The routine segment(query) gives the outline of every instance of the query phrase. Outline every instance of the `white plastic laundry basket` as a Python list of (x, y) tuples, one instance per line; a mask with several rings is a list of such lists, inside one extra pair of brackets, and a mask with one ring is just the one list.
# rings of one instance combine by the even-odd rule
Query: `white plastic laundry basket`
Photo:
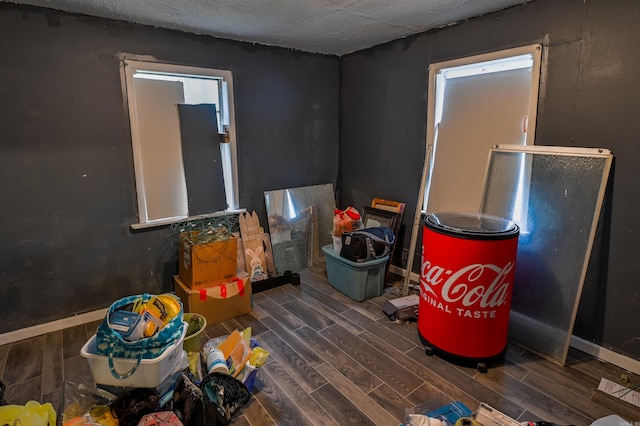
[[(96, 344), (96, 335), (94, 334), (85, 344), (81, 350), (81, 356), (87, 359), (94, 381), (98, 384), (123, 387), (154, 388), (163, 382), (173, 370), (180, 359), (181, 352), (183, 351), (183, 341), (189, 324), (183, 323), (183, 332), (181, 338), (165, 350), (159, 357), (151, 359), (142, 359), (138, 368), (132, 375), (124, 379), (118, 379), (113, 376), (109, 368), (108, 356), (97, 353)], [(119, 358), (113, 358), (114, 369), (118, 372), (125, 372), (130, 370), (136, 363), (137, 359)]]

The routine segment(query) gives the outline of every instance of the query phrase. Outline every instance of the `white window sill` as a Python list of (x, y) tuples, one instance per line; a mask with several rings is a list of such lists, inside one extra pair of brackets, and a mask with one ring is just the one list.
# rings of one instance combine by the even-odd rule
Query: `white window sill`
[(228, 215), (232, 215), (246, 212), (246, 209), (239, 209), (235, 210), (229, 210), (221, 211), (209, 214), (193, 216), (182, 216), (160, 219), (152, 221), (141, 223), (135, 223), (130, 226), (132, 230), (136, 230), (152, 228), (162, 226), (169, 225), (177, 223), (184, 222), (212, 217), (219, 217)]

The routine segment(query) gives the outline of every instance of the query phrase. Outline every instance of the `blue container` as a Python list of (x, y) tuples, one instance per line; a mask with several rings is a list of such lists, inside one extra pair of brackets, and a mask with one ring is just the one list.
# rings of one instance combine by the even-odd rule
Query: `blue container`
[(385, 269), (389, 256), (385, 256), (379, 259), (359, 263), (353, 262), (341, 257), (338, 252), (334, 251), (333, 245), (327, 245), (322, 247), (326, 260), (327, 275), (329, 284), (355, 301), (362, 301), (370, 298), (379, 296), (384, 292)]
[(110, 328), (118, 332), (125, 341), (135, 341), (139, 340), (143, 337), (145, 324), (141, 315), (130, 311), (119, 310), (111, 313), (109, 317), (109, 322), (108, 324)]

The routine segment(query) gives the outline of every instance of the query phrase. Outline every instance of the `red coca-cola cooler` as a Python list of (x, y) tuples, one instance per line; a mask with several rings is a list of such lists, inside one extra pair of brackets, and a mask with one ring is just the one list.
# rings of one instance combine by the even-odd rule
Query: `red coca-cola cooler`
[(504, 218), (485, 214), (444, 212), (428, 214), (424, 219), (422, 260), (420, 275), (420, 295), (417, 328), (428, 355), (436, 352), (455, 358), (460, 361), (477, 362), (478, 371), (486, 371), (488, 361), (501, 356), (506, 348), (519, 227), (513, 222)]

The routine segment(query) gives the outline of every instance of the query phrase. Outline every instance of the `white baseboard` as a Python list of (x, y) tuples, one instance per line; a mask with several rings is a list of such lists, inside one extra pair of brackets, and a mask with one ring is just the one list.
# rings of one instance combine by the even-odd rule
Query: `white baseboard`
[(640, 361), (626, 356), (610, 350), (574, 335), (571, 338), (570, 346), (584, 352), (597, 358), (615, 365), (628, 371), (640, 375)]
[[(597, 358), (610, 363), (626, 370), (640, 375), (640, 361), (631, 358), (605, 348), (596, 344), (573, 335), (571, 337), (570, 346)], [(406, 270), (392, 264), (388, 270), (393, 273), (406, 278)], [(411, 280), (419, 283), (419, 276), (416, 272), (411, 272)]]
[[(404, 277), (406, 277), (406, 270), (395, 265), (390, 265), (389, 270), (391, 272), (397, 275)], [(419, 276), (416, 272), (412, 272), (410, 278), (412, 281), (419, 282)]]
[(0, 335), (0, 345), (2, 345), (52, 332), (79, 325), (89, 322), (103, 319), (107, 313), (107, 308), (99, 310), (76, 315), (67, 318), (12, 331)]

